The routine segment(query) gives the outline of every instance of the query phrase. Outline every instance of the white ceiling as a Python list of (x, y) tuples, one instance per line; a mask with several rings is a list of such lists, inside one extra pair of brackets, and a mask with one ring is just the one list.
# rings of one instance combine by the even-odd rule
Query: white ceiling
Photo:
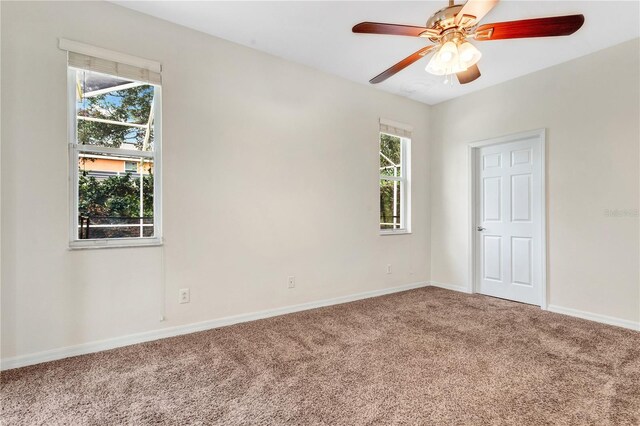
[[(419, 38), (384, 35), (352, 34), (351, 29), (354, 24), (363, 21), (397, 23), (423, 26), (430, 14), (447, 5), (447, 1), (344, 1), (286, 1), (282, 2), (262, 1), (221, 2), (161, 1), (116, 1), (117, 4), (296, 62), (366, 85), (369, 79), (420, 48), (429, 41)], [(445, 85), (442, 78), (425, 73), (426, 60), (421, 60), (380, 84), (376, 88), (430, 104), (434, 104), (500, 83), (640, 36), (640, 3), (636, 1), (503, 1), (483, 19), (484, 23), (580, 13), (585, 14), (585, 24), (576, 34), (566, 37), (474, 42), (484, 55), (479, 64), (482, 74), (481, 78), (467, 85)], [(604, 75), (611, 75), (611, 70), (602, 70)]]

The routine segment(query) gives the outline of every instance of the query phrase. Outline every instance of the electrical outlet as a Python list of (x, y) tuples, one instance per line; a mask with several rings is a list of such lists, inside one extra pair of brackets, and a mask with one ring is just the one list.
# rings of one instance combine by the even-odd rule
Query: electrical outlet
[(188, 288), (184, 288), (179, 290), (179, 298), (178, 300), (180, 304), (189, 303), (190, 301), (190, 289)]
[(386, 272), (387, 274), (391, 274), (392, 272), (392, 266), (393, 265), (389, 264), (387, 266)]
[(288, 279), (288, 288), (290, 289), (295, 288), (295, 276), (289, 276)]

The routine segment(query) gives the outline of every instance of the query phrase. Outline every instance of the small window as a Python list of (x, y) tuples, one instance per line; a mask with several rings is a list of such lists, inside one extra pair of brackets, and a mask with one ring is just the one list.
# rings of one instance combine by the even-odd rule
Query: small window
[(161, 242), (159, 222), (159, 160), (160, 150), (158, 120), (160, 109), (160, 85), (76, 67), (69, 63), (69, 100), (72, 130), (71, 134), (72, 218), (71, 247), (122, 246), (157, 244)]
[(379, 166), (380, 184), (380, 230), (382, 234), (397, 233), (409, 233), (408, 212), (408, 169), (409, 159), (408, 155), (409, 139), (380, 132)]
[(138, 171), (138, 162), (130, 161), (125, 161), (124, 166), (124, 171), (126, 172), (137, 173)]

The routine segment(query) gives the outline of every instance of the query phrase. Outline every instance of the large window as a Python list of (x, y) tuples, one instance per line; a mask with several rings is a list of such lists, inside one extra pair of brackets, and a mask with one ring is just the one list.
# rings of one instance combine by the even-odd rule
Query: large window
[(160, 243), (160, 133), (159, 129), (160, 97), (159, 75), (155, 78), (149, 78), (148, 71), (69, 52), (69, 84), (71, 180), (71, 247), (78, 247), (147, 245)]
[(408, 183), (409, 169), (409, 139), (381, 132), (380, 137), (379, 162), (380, 186), (380, 232), (384, 234), (403, 233), (409, 232), (409, 218), (408, 211), (409, 187)]

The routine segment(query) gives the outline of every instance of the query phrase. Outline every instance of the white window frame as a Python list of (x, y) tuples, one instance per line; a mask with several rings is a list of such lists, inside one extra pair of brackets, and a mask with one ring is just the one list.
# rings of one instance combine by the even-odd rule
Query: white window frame
[[(154, 87), (154, 100), (153, 104), (154, 124), (154, 151), (143, 151), (94, 146), (90, 147), (79, 145), (77, 141), (77, 127), (76, 72), (81, 69), (67, 66), (67, 81), (68, 132), (69, 150), (69, 181), (70, 185), (69, 192), (70, 205), (69, 214), (69, 249), (107, 248), (150, 246), (158, 246), (163, 244), (162, 229), (162, 126), (162, 90), (161, 86), (148, 83)], [(148, 158), (152, 160), (154, 165), (154, 237), (146, 237), (112, 238), (96, 239), (78, 239), (78, 224), (79, 197), (78, 191), (79, 179), (79, 156), (81, 152), (103, 154), (113, 154), (129, 156), (136, 158)]]
[(380, 180), (395, 181), (400, 182), (400, 204), (401, 208), (400, 217), (400, 228), (394, 229), (379, 229), (380, 235), (398, 235), (411, 233), (411, 216), (410, 212), (411, 208), (411, 165), (411, 138), (404, 137), (391, 133), (380, 131), (378, 138), (378, 148), (379, 152), (378, 159), (378, 165), (381, 152), (380, 151), (380, 143), (381, 135), (385, 134), (389, 136), (400, 138), (401, 144), (401, 176), (397, 177), (391, 176), (384, 176), (379, 173), (378, 187), (379, 185), (378, 193), (380, 193)]

